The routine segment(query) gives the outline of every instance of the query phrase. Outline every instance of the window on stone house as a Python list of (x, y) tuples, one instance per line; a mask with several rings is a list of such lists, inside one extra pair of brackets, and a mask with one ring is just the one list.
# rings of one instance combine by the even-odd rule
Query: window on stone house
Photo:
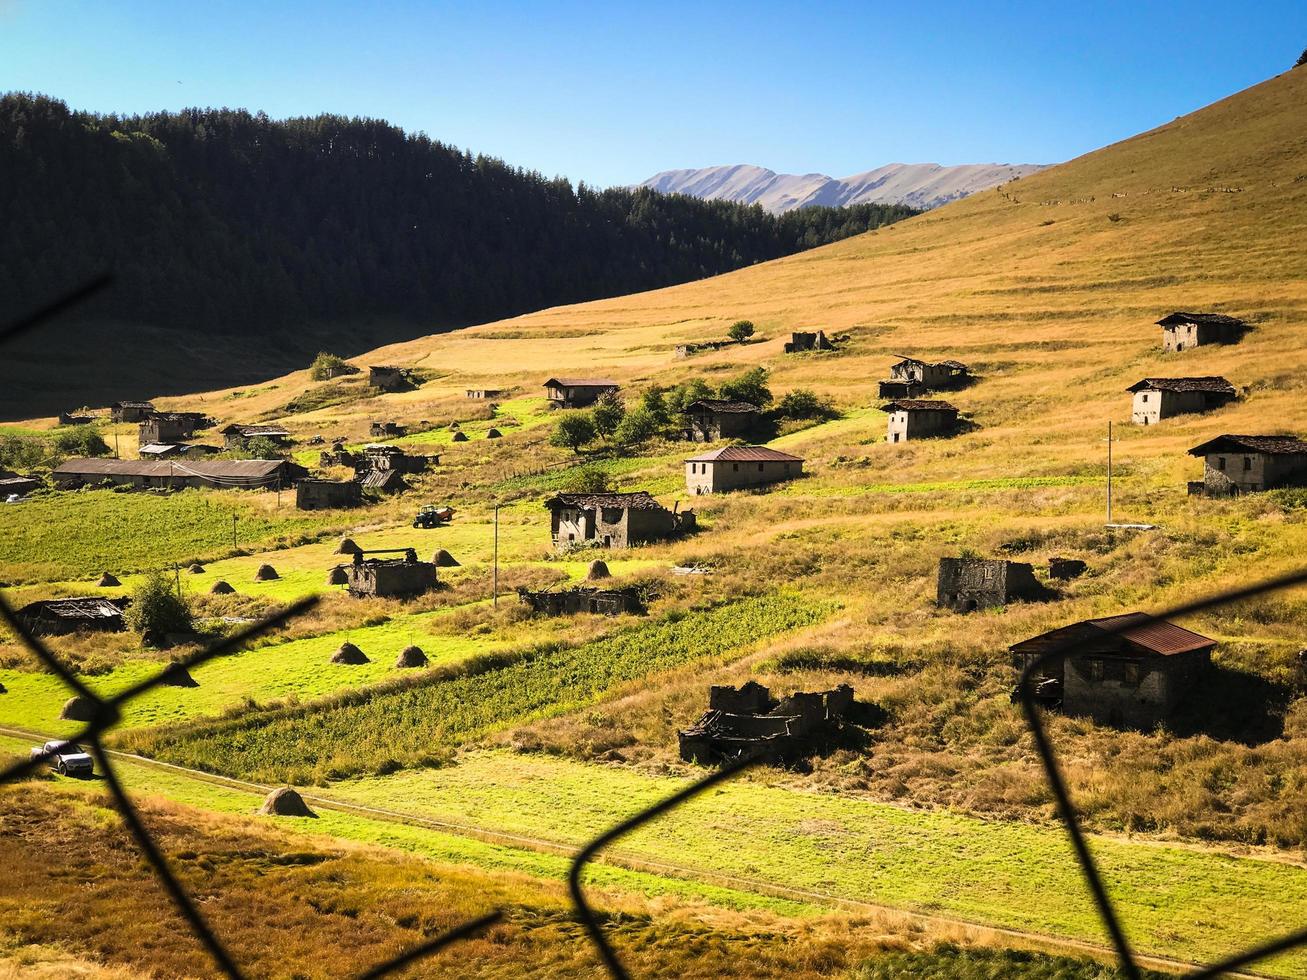
[(733, 471), (738, 472), (739, 468), (739, 464), (734, 462), (733, 467)]
[(1129, 684), (1135, 685), (1139, 684), (1143, 675), (1141, 664), (1131, 662), (1124, 665), (1124, 681)]
[(1089, 673), (1089, 679), (1092, 681), (1103, 681), (1105, 674), (1105, 661), (1096, 658), (1088, 660), (1087, 665)]
[(1243, 459), (1243, 470), (1246, 472), (1251, 470), (1253, 462), (1251, 457), (1245, 456)]
[(1141, 399), (1141, 403), (1147, 403), (1149, 399), (1148, 393), (1143, 393)]
[(764, 470), (764, 464), (760, 462), (758, 465), (758, 471), (761, 472)]
[(1226, 469), (1226, 458), (1222, 456), (1223, 457), (1217, 457), (1216, 462), (1216, 469), (1223, 471)]

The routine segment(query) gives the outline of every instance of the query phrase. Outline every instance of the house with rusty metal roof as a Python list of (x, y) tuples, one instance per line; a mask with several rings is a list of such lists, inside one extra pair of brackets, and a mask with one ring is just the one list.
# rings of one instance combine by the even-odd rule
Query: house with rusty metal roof
[(623, 493), (560, 493), (546, 500), (544, 505), (551, 513), (551, 532), (556, 548), (590, 547), (625, 548), (665, 539), (694, 528), (696, 519), (693, 511), (668, 510), (646, 491)]
[(605, 379), (583, 378), (551, 378), (543, 383), (551, 408), (582, 408), (594, 403), (605, 394), (614, 394), (621, 388), (617, 382)]
[(1205, 412), (1223, 406), (1236, 398), (1237, 393), (1233, 385), (1223, 377), (1204, 376), (1200, 377), (1145, 378), (1125, 390), (1133, 393), (1132, 422), (1138, 425), (1153, 425), (1166, 418), (1182, 414)]
[(1169, 719), (1178, 706), (1210, 670), (1214, 640), (1161, 619), (1139, 612), (1078, 622), (1014, 644), (1009, 648), (1018, 669), (1023, 671), (1044, 656), (1052, 654), (1031, 679), (1040, 700), (1071, 714), (1088, 716), (1101, 723), (1124, 727), (1150, 729)]
[(708, 442), (744, 437), (757, 425), (761, 412), (760, 407), (749, 402), (707, 398), (696, 401), (686, 407), (683, 414), (685, 419), (684, 437), (689, 441)]
[(888, 414), (887, 441), (893, 443), (905, 442), (914, 439), (937, 437), (951, 434), (958, 428), (959, 410), (947, 401), (926, 399), (896, 399), (880, 407)]
[(121, 631), (125, 629), (123, 608), (130, 600), (124, 599), (114, 600), (93, 596), (81, 596), (69, 598), (41, 600), (28, 604), (17, 611), (17, 616), (27, 629), (38, 635), (63, 635), (80, 632)]
[(687, 491), (696, 495), (708, 494), (777, 483), (802, 475), (804, 460), (800, 457), (764, 446), (728, 446), (685, 459)]
[(1189, 493), (1210, 496), (1226, 496), (1292, 486), (1307, 486), (1307, 442), (1291, 436), (1267, 435), (1234, 435), (1224, 434), (1190, 449), (1189, 455), (1204, 457), (1204, 480), (1188, 483)]
[(1177, 352), (1194, 347), (1215, 344), (1233, 344), (1240, 340), (1249, 328), (1245, 321), (1225, 314), (1208, 313), (1175, 312), (1155, 322), (1163, 331), (1163, 348), (1168, 351)]

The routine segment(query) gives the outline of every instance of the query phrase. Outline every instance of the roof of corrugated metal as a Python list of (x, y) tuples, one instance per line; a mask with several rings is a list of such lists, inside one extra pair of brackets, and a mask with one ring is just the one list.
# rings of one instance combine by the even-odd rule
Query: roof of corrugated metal
[(1216, 641), (1166, 621), (1141, 612), (1136, 612), (1110, 617), (1088, 620), (1088, 624), (1116, 634), (1131, 643), (1161, 655), (1173, 655), (1215, 646)]
[(159, 477), (194, 475), (203, 477), (232, 478), (267, 477), (288, 464), (283, 460), (224, 460), (188, 462), (184, 464), (159, 461), (108, 459), (68, 459), (53, 469), (52, 474), (74, 475), (105, 475)]
[(761, 446), (729, 446), (687, 458), (685, 462), (747, 461), (752, 462), (774, 461), (803, 462), (802, 458), (777, 450)]

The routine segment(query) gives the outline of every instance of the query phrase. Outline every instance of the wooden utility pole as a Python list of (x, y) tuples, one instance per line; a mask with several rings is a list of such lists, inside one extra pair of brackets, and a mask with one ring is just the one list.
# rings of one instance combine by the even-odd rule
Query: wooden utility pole
[(494, 534), (493, 557), (493, 607), (497, 608), (499, 591), (498, 588), (499, 524), (499, 516), (500, 506), (497, 502), (494, 508)]
[(238, 518), (236, 514), (232, 514), (232, 546), (234, 550), (237, 549), (237, 522)]
[(1106, 519), (1108, 524), (1113, 523), (1113, 450), (1112, 446), (1113, 438), (1113, 424), (1109, 419), (1108, 426), (1107, 455), (1107, 472)]

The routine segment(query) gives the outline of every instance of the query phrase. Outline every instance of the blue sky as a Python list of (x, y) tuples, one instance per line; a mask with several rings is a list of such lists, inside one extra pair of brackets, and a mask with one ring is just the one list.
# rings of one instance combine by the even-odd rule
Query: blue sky
[(331, 112), (372, 116), (526, 167), (599, 185), (634, 182), (662, 169), (751, 162), (782, 171), (845, 176), (889, 162), (1051, 162), (1063, 160), (1146, 129), (1286, 70), (1307, 44), (1307, 1), (1054, 3), (911, 2), (593, 3), (408, 2), (370, 3), (221, 0), (195, 4), (142, 1), (0, 0), (0, 90), (42, 91), (83, 109), (126, 112), (221, 105), (263, 110), (275, 117)]

